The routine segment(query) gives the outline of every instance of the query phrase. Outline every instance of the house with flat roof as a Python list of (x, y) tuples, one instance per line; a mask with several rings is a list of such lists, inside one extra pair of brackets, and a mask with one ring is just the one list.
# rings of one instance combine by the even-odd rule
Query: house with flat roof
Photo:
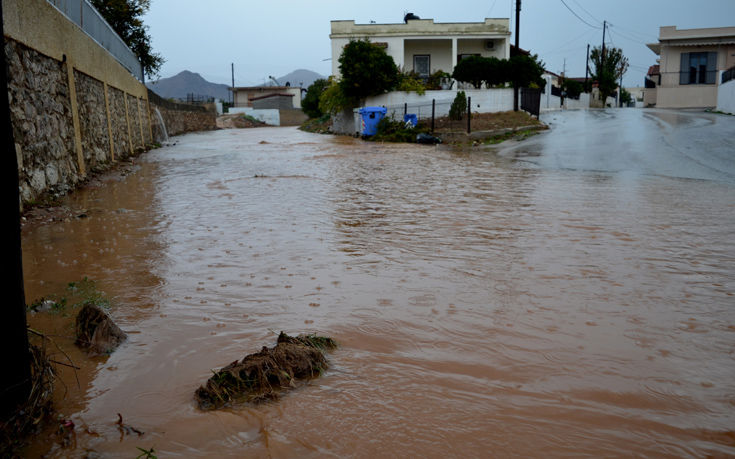
[(404, 23), (384, 24), (355, 24), (355, 20), (339, 20), (331, 21), (332, 75), (339, 76), (339, 58), (344, 47), (352, 40), (367, 39), (373, 43), (384, 48), (387, 54), (391, 56), (398, 67), (405, 71), (415, 71), (422, 79), (440, 70), (451, 74), (458, 61), (465, 57), (473, 55), (502, 58), (506, 59), (510, 57), (510, 42), (509, 19), (486, 19), (482, 22), (460, 23), (435, 23), (433, 19), (420, 19), (409, 12), (404, 19)]
[(659, 56), (658, 81), (654, 88), (648, 88), (655, 81), (652, 77), (647, 81), (647, 90), (645, 96), (646, 103), (650, 105), (655, 99), (655, 106), (661, 108), (711, 108), (717, 106), (717, 98), (721, 72), (735, 66), (735, 27), (706, 28), (696, 29), (678, 29), (674, 26), (660, 27), (659, 42), (646, 45)]

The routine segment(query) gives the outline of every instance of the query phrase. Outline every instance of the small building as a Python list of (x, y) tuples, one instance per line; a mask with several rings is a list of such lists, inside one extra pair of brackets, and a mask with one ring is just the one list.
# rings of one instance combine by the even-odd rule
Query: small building
[(404, 19), (404, 23), (384, 24), (355, 24), (355, 20), (343, 20), (331, 21), (332, 75), (339, 76), (339, 59), (343, 49), (351, 40), (366, 39), (379, 46), (383, 47), (399, 68), (405, 71), (415, 71), (422, 79), (440, 70), (451, 74), (458, 61), (465, 57), (476, 55), (485, 57), (510, 58), (509, 19), (486, 19), (482, 22), (460, 23), (435, 23), (433, 19), (420, 19), (409, 12)]
[(293, 109), (293, 102), (294, 94), (284, 93), (273, 93), (251, 98), (250, 99), (253, 108), (257, 110), (264, 109)]
[(273, 107), (276, 108), (301, 108), (301, 96), (302, 92), (300, 87), (286, 86), (257, 86), (255, 87), (238, 87), (232, 88), (233, 96), (233, 101), (234, 107), (253, 107), (253, 101), (262, 99), (265, 96), (273, 96), (290, 97), (291, 105), (287, 107)]
[(735, 66), (735, 27), (688, 29), (678, 29), (674, 26), (660, 27), (659, 42), (647, 45), (659, 58), (658, 75), (649, 74), (646, 85), (648, 89), (644, 97), (646, 104), (651, 106), (655, 90), (655, 106), (661, 108), (716, 108), (718, 89), (720, 82), (720, 72)]

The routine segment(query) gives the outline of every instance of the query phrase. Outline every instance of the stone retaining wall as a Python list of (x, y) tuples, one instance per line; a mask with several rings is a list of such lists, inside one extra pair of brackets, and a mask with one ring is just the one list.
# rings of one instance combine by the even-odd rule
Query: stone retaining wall
[(8, 94), (13, 131), (18, 159), (20, 192), (22, 201), (26, 202), (36, 199), (42, 192), (52, 189), (65, 190), (79, 182), (80, 178), (77, 161), (74, 155), (74, 135), (66, 64), (46, 57), (35, 51), (10, 40), (6, 40), (5, 50), (8, 67)]
[[(157, 107), (144, 97), (139, 97), (95, 78), (75, 68), (69, 72), (69, 62), (54, 59), (6, 36), (5, 52), (8, 65), (8, 92), (11, 118), (18, 160), (21, 201), (25, 204), (40, 200), (48, 194), (64, 194), (86, 179), (88, 173), (107, 169), (116, 161), (146, 149), (163, 136), (157, 118), (149, 112)], [(196, 107), (190, 109), (177, 103), (174, 107), (158, 107), (166, 123), (169, 136), (192, 131), (216, 129), (216, 113)], [(77, 127), (73, 116), (76, 109)]]

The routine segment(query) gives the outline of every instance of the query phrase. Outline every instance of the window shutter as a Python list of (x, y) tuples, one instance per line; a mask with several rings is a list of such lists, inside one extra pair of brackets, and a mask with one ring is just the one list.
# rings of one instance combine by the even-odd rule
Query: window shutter
[(680, 80), (679, 84), (684, 85), (689, 84), (689, 53), (681, 53), (680, 74)]
[(707, 52), (707, 65), (706, 84), (715, 84), (716, 80), (717, 72), (717, 52)]

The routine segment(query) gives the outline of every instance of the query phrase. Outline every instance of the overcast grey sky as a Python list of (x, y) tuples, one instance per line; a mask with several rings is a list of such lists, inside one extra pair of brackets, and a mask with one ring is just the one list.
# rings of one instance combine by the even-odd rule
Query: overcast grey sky
[[(150, 10), (144, 19), (152, 37), (154, 50), (164, 56), (167, 61), (162, 68), (161, 77), (170, 77), (184, 70), (195, 71), (211, 82), (231, 84), (230, 63), (235, 64), (235, 84), (239, 86), (263, 84), (270, 75), (278, 77), (302, 67), (327, 76), (331, 72), (330, 21), (354, 19), (358, 23), (401, 23), (405, 12), (412, 12), (422, 18), (432, 18), (437, 22), (481, 22), (487, 17), (511, 18), (511, 32), (515, 31), (514, 10), (515, 0), (404, 0), (325, 0), (299, 1), (285, 0), (263, 1), (229, 0), (152, 0)], [(606, 44), (622, 48), (631, 65), (624, 79), (624, 86), (641, 86), (647, 67), (655, 63), (656, 57), (644, 44), (657, 41), (659, 26), (675, 25), (679, 28), (691, 28), (735, 26), (735, 0), (563, 0), (577, 17), (559, 0), (522, 0), (520, 47), (538, 54), (549, 70), (560, 74), (566, 64), (568, 76), (584, 76), (586, 44), (601, 45), (603, 19), (611, 24), (606, 37)]]

